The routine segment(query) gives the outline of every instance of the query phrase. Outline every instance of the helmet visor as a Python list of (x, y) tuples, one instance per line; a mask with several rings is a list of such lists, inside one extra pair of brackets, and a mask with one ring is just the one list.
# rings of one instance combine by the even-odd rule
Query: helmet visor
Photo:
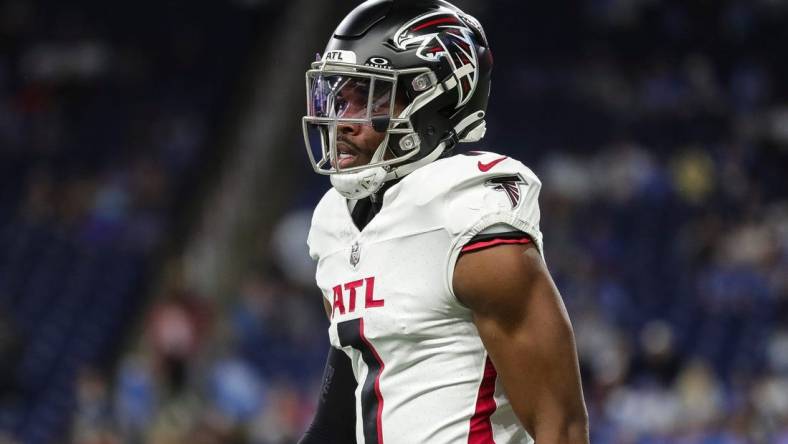
[[(395, 98), (395, 79), (376, 74), (349, 72), (329, 72), (317, 70), (307, 72), (307, 114), (304, 120), (304, 133), (309, 153), (316, 171), (328, 174), (362, 169), (370, 165), (383, 162), (388, 139), (388, 134), (393, 118)], [(359, 165), (343, 168), (336, 142), (346, 127), (361, 125), (380, 134), (381, 140), (368, 165)]]
[(308, 74), (308, 117), (344, 120), (351, 122), (372, 124), (372, 117), (390, 116), (394, 95), (393, 81), (359, 74), (330, 74), (318, 72)]
[[(396, 75), (362, 71), (313, 69), (306, 74), (307, 114), (302, 120), (306, 147), (315, 171), (321, 174), (350, 173), (373, 167), (385, 167), (406, 161), (417, 153), (417, 148), (400, 157), (387, 155), (390, 138), (414, 131), (408, 118), (400, 115), (406, 107), (403, 99), (397, 102)], [(380, 142), (371, 155), (370, 160), (363, 165), (347, 159), (370, 147), (353, 147), (347, 133), (359, 131), (359, 125), (363, 131), (373, 131), (379, 134)], [(337, 144), (342, 139), (344, 152), (340, 152)], [(349, 127), (355, 127), (355, 131), (349, 131)], [(372, 138), (364, 137), (367, 141)]]

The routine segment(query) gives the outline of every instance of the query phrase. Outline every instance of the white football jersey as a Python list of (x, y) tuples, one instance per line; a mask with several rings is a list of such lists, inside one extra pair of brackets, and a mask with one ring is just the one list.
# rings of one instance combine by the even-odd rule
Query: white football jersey
[(442, 159), (416, 170), (386, 191), (381, 210), (361, 232), (354, 226), (347, 201), (331, 188), (316, 207), (308, 240), (311, 255), (317, 262), (316, 282), (333, 309), (329, 331), (331, 345), (345, 351), (350, 358), (358, 385), (356, 392), (356, 435), (358, 444), (492, 444), (533, 443), (512, 410), (472, 320), (471, 311), (456, 300), (452, 287), (453, 268), (464, 244), (487, 228), (504, 224), (528, 234), (541, 252), (543, 239), (539, 227), (540, 215), (537, 200), (541, 184), (532, 171), (516, 160), (494, 153), (474, 153)]

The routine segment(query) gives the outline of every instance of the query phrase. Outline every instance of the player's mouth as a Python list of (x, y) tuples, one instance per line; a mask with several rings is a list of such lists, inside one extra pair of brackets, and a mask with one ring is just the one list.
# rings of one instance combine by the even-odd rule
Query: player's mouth
[(337, 145), (337, 167), (341, 169), (345, 169), (350, 168), (356, 166), (359, 159), (359, 151), (354, 148), (348, 144), (344, 142), (339, 142)]

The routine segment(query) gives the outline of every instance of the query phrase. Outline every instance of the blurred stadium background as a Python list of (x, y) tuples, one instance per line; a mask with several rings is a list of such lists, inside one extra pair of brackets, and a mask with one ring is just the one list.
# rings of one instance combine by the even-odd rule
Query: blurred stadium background
[[(353, 2), (336, 0), (276, 2), (265, 0), (99, 2), (88, 0), (0, 0), (0, 443), (293, 443), (311, 418), (326, 350), (325, 321), (304, 243), (311, 209), (329, 183), (311, 172), (302, 146), (303, 72)], [(479, 146), (523, 159), (544, 181), (542, 208), (547, 260), (574, 320), (594, 443), (788, 443), (788, 2), (781, 0), (595, 0), (543, 2), (457, 0), (486, 26), (496, 56), (488, 138)]]

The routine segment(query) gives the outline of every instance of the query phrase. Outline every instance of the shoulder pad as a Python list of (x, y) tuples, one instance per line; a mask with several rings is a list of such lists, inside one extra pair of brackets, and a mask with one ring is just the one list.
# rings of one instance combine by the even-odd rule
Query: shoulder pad
[(520, 162), (507, 156), (490, 152), (476, 152), (468, 155), (459, 155), (448, 158), (416, 171), (420, 176), (419, 185), (424, 191), (424, 198), (434, 193), (441, 196), (444, 201), (445, 215), (444, 225), (453, 237), (461, 244), (464, 238), (469, 239), (476, 234), (493, 225), (502, 223), (524, 232), (532, 237), (540, 251), (542, 250), (542, 237), (539, 228), (539, 214), (538, 198), (542, 183), (531, 170)]

